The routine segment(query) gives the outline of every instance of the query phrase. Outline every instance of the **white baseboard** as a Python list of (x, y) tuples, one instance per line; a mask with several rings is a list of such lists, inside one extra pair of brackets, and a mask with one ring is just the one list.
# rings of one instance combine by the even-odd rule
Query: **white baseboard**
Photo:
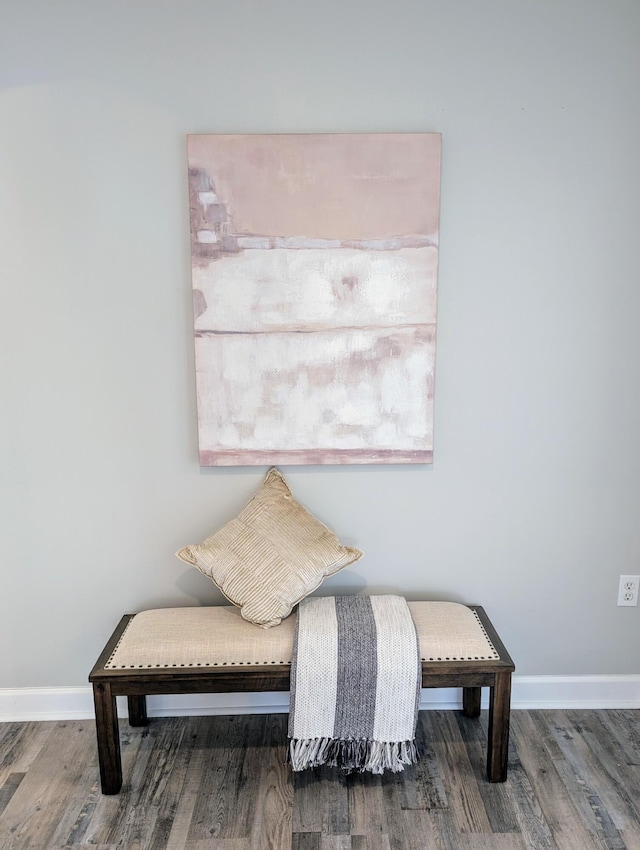
[(640, 709), (640, 674), (635, 674), (623, 675), (543, 676), (513, 676), (512, 709), (581, 709), (614, 709), (619, 708)]
[[(593, 709), (640, 708), (640, 675), (568, 676), (513, 676), (512, 709), (586, 708)], [(94, 718), (91, 687), (0, 689), (0, 722), (52, 721)], [(148, 712), (151, 717), (170, 716), (268, 713), (288, 712), (288, 694), (280, 692), (263, 693), (211, 694), (148, 696)], [(422, 693), (420, 709), (458, 709), (461, 705), (461, 689), (425, 689)], [(121, 717), (126, 716), (126, 698), (118, 698)], [(488, 688), (483, 690), (483, 706), (488, 702)]]

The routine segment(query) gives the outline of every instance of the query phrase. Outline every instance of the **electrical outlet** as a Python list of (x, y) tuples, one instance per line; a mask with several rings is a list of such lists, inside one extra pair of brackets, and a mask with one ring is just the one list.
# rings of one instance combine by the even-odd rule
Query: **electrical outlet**
[(636, 575), (621, 575), (619, 584), (618, 599), (617, 606), (637, 606), (638, 602), (638, 592), (640, 581), (640, 576)]

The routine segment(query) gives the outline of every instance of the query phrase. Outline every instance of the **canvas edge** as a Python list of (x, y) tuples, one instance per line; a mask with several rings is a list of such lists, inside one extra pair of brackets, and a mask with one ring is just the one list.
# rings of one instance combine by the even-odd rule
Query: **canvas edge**
[(201, 450), (199, 454), (200, 466), (206, 467), (215, 466), (276, 465), (377, 464), (431, 464), (433, 460), (433, 450), (414, 450), (410, 451), (392, 450), (347, 450), (327, 449), (279, 451), (253, 450), (238, 450), (221, 451)]

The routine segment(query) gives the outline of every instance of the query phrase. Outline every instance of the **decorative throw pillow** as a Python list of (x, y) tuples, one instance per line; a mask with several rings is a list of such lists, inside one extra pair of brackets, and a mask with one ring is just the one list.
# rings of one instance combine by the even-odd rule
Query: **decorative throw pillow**
[(239, 607), (244, 618), (265, 628), (276, 625), (291, 612), (292, 608), (319, 586), (324, 579), (359, 559), (363, 555), (359, 549), (342, 546), (335, 534), (313, 516), (294, 499), (282, 475), (276, 468), (272, 468), (261, 487), (238, 516), (200, 544), (187, 546), (176, 554), (181, 560), (196, 567), (213, 581), (229, 601)]

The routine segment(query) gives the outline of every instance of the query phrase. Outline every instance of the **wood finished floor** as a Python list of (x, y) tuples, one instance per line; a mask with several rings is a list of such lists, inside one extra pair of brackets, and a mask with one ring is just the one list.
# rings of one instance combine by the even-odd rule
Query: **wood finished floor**
[(503, 785), (485, 782), (486, 718), (471, 721), (452, 711), (420, 712), (419, 736), (425, 751), (420, 764), (397, 776), (343, 775), (325, 769), (293, 777), (284, 762), (287, 715), (155, 719), (144, 729), (121, 725), (124, 783), (120, 796), (104, 797), (99, 789), (94, 727), (91, 721), (0, 724), (0, 850), (257, 850), (265, 847), (280, 850), (520, 850), (527, 847), (566, 850), (640, 850), (640, 710), (518, 711), (513, 712), (509, 778)]

